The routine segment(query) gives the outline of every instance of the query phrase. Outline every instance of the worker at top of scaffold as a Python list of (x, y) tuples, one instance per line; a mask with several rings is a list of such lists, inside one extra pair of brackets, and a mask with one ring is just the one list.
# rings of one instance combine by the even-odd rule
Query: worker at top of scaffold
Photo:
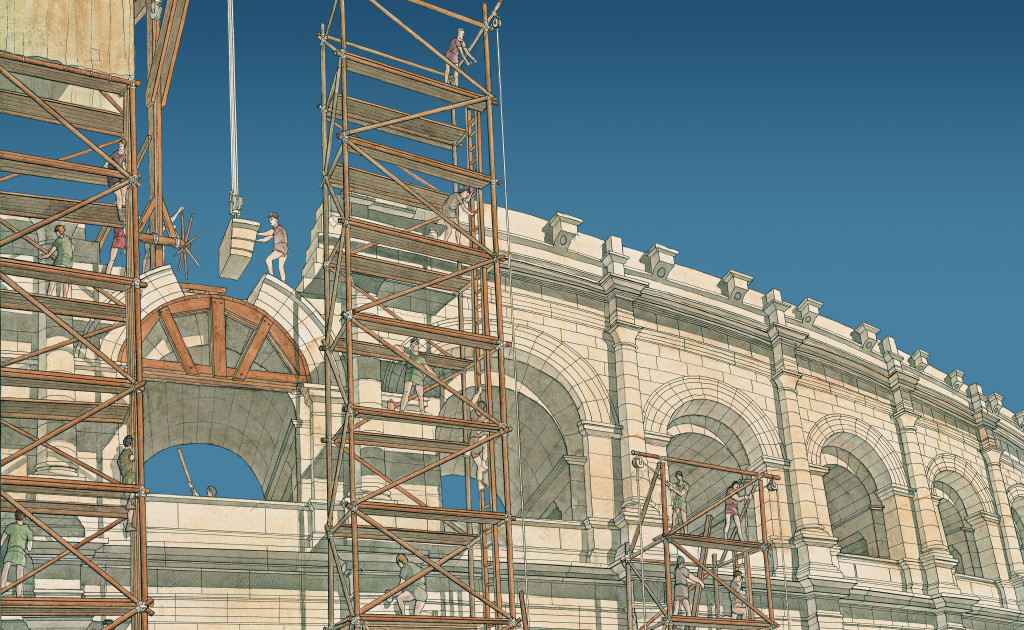
[(458, 87), (459, 73), (453, 70), (452, 65), (456, 67), (460, 66), (460, 53), (466, 65), (477, 61), (469, 51), (464, 42), (464, 28), (458, 28), (456, 37), (452, 39), (446, 52), (446, 59), (453, 65), (445, 64), (445, 82)]

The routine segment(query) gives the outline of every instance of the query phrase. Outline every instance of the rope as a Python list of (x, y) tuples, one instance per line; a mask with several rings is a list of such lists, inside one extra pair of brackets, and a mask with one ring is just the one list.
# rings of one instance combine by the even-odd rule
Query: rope
[[(522, 425), (519, 416), (519, 398), (521, 387), (518, 372), (517, 350), (513, 282), (514, 277), (508, 197), (508, 184), (505, 141), (503, 103), (500, 28), (495, 31), (496, 39), (499, 99), (499, 116), (502, 156), (503, 190), (506, 226), (506, 250), (508, 254), (508, 289), (509, 295), (508, 304), (511, 333), (513, 370), (513, 380), (515, 384), (516, 434), (518, 457), (520, 508), (518, 516), (521, 526), (523, 541), (524, 590), (527, 602), (529, 602), (529, 566), (525, 510), (525, 499), (523, 469), (523, 454), (521, 433)], [(510, 594), (512, 605), (514, 609), (514, 594)], [(494, 225), (492, 229), (497, 231), (498, 226)], [(504, 382), (498, 386), (504, 387)]]
[(230, 129), (230, 146), (232, 177), (232, 192), (237, 194), (239, 186), (238, 181), (237, 123), (236, 108), (235, 63), (233, 0), (228, 0), (227, 4), (229, 63), (229, 107)]

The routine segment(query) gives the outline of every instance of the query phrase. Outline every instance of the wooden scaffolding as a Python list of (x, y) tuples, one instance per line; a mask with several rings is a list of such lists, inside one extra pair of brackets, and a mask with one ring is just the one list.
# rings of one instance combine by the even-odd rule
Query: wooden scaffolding
[[(430, 52), (438, 67), (460, 76), (463, 88), (443, 80), (444, 73), (351, 41), (345, 0), (335, 0), (329, 20), (320, 27), (323, 198), (322, 227), (326, 415), (323, 442), (326, 448), (328, 577), (327, 628), (504, 628), (525, 626), (525, 601), (515, 599), (505, 380), (500, 254), (496, 197), (494, 133), (496, 99), (492, 91), (491, 40), (499, 22), (485, 4), (478, 20), (417, 0), (408, 3), (452, 19), (451, 36), (459, 26), (467, 31), (465, 42), (481, 58), (483, 79), (479, 82), (376, 0), (367, 0), (396, 26), (396, 33), (411, 36)], [(452, 417), (435, 413), (403, 411), (356, 394), (360, 357), (371, 357), (423, 378), (427, 392), (440, 388), (461, 410)], [(456, 604), (442, 614), (384, 612), (384, 606), (426, 576), (446, 582)], [(454, 461), (465, 469), (465, 508), (447, 507), (424, 491), (423, 480)], [(387, 106), (355, 97), (351, 79), (358, 74), (365, 85), (387, 84), (435, 104), (418, 112), (401, 96)], [(398, 299), (428, 293), (439, 296), (458, 316), (433, 320), (413, 312), (399, 315)], [(355, 213), (355, 199), (414, 210), (427, 218), (399, 225), (382, 216)], [(394, 479), (364, 456), (368, 446), (383, 451), (383, 461), (414, 452), (421, 463)], [(490, 463), (482, 485), (471, 479), (470, 454), (482, 450)], [(441, 207), (462, 186), (470, 190), (463, 214), (452, 216)], [(420, 566), (415, 573), (396, 584), (395, 559), (396, 550)], [(403, 347), (413, 337), (422, 340), (421, 364)], [(364, 278), (383, 280), (376, 292), (365, 289)]]
[[(54, 620), (62, 627), (86, 626), (100, 620), (103, 630), (110, 630), (130, 620), (133, 629), (145, 629), (154, 612), (147, 581), (146, 494), (144, 471), (143, 375), (140, 295), (142, 270), (162, 265), (164, 246), (178, 247), (177, 256), (190, 257), (188, 237), (182, 239), (172, 224), (162, 198), (161, 121), (189, 1), (169, 0), (162, 16), (151, 14), (149, 2), (135, 1), (128, 24), (146, 20), (147, 91), (139, 104), (135, 79), (0, 51), (0, 74), (17, 88), (0, 90), (0, 116), (12, 125), (11, 117), (60, 124), (87, 146), (84, 150), (61, 157), (47, 157), (0, 150), (0, 182), (22, 177), (44, 195), (0, 190), (0, 308), (8, 322), (25, 313), (41, 315), (42, 326), (61, 331), (58, 342), (26, 352), (5, 348), (0, 368), (4, 453), (0, 463), (0, 509), (7, 515), (21, 511), (36, 537), (35, 567), (3, 587), (0, 603), (4, 616)], [(99, 227), (98, 246), (101, 250), (112, 229), (124, 229), (126, 265), (123, 275), (82, 269), (39, 262), (48, 250), (35, 239), (40, 229), (54, 230), (58, 222)], [(135, 456), (131, 466), (135, 479), (111, 477), (109, 464), (93, 466), (67, 451), (68, 432), (90, 426), (108, 438), (132, 436)], [(24, 585), (72, 556), (99, 578), (96, 596), (15, 596)], [(40, 80), (101, 97), (110, 107), (97, 108), (45, 97), (26, 84)], [(73, 348), (75, 365), (88, 364), (88, 374), (76, 368), (61, 371), (40, 369), (40, 356)], [(73, 476), (48, 475), (29, 465), (42, 452), (69, 462), (76, 470)], [(45, 195), (53, 179), (74, 182), (92, 187), (78, 200)], [(133, 528), (125, 527), (129, 553), (120, 553), (111, 532), (127, 525), (127, 501), (134, 503)], [(149, 201), (139, 203), (140, 164), (148, 157)], [(136, 124), (137, 105), (146, 107), (149, 135), (140, 139)], [(100, 200), (123, 188), (127, 200), (121, 217), (116, 206)], [(71, 516), (87, 531), (70, 536), (60, 532)], [(123, 165), (108, 155), (122, 138), (126, 144)], [(69, 285), (67, 295), (48, 295), (47, 284)], [(103, 342), (123, 338), (123, 344), (110, 353)], [(44, 559), (50, 548), (61, 552)], [(105, 544), (112, 551), (95, 554)]]
[[(642, 482), (647, 481), (647, 493), (634, 531), (627, 544), (623, 561), (626, 569), (627, 628), (649, 630), (656, 628), (740, 628), (767, 630), (779, 627), (774, 616), (766, 513), (765, 489), (774, 490), (778, 476), (633, 451), (633, 465)], [(710, 503), (687, 510), (685, 485), (675, 485), (669, 474), (670, 463), (678, 469), (688, 468), (690, 475), (717, 471), (737, 475), (737, 482)], [(740, 524), (751, 510), (756, 522), (756, 537), (744, 539)], [(726, 515), (723, 534), (717, 537), (712, 530), (713, 515), (722, 508)], [(737, 514), (736, 539), (730, 535), (729, 512)], [(649, 542), (643, 539), (644, 531), (660, 530)], [(694, 525), (698, 527), (699, 534), (687, 533)], [(676, 561), (671, 560), (673, 551), (678, 555)], [(649, 470), (649, 481), (642, 476)], [(674, 508), (682, 505), (678, 514)], [(760, 562), (752, 562), (758, 555)]]

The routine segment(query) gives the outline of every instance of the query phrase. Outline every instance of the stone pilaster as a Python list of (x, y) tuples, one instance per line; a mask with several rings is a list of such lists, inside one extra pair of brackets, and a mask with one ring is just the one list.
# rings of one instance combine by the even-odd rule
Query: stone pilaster
[[(996, 535), (994, 540), (1002, 540), (1002, 555), (999, 559), (999, 564), (1005, 564), (1005, 569), (1001, 566), (1000, 579), (1004, 582), (1003, 590), (1010, 606), (1014, 605), (1024, 609), (1024, 560), (1015, 528), (1012, 519), (1011, 507), (1007, 497), (1005, 480), (1001, 466), (1001, 450), (994, 439), (983, 439), (981, 451), (985, 459), (987, 472), (995, 502), (996, 513), (994, 530)], [(1007, 576), (1001, 575), (1004, 569)]]
[(606, 333), (610, 339), (614, 358), (614, 402), (613, 407), (621, 434), (619, 441), (618, 468), (621, 482), (622, 509), (628, 513), (636, 513), (639, 509), (640, 498), (635, 495), (634, 489), (627, 481), (635, 474), (631, 462), (631, 450), (643, 451), (645, 447), (637, 347), (636, 341), (641, 329), (636, 323), (633, 307), (634, 303), (647, 283), (608, 273), (601, 281), (607, 297), (606, 314)]

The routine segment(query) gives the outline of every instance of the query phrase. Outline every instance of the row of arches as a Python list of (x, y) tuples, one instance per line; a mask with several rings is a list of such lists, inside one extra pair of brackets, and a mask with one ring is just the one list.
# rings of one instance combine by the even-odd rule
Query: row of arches
[[(509, 475), (513, 488), (522, 490), (522, 504), (511, 507), (529, 517), (579, 521), (591, 516), (585, 468), (587, 454), (581, 425), (614, 425), (606, 380), (578, 353), (551, 335), (524, 323), (514, 327), (515, 347), (507, 361), (508, 417), (517, 434), (510, 440)], [(910, 491), (897, 436), (879, 429), (858, 418), (836, 415), (820, 419), (805, 435), (809, 462), (820, 474), (830, 527), (843, 553), (882, 558), (892, 556), (888, 534), (900, 517), (885, 500)], [(669, 457), (713, 462), (733, 468), (760, 469), (785, 458), (774, 413), (761, 408), (749, 395), (725, 383), (705, 377), (687, 376), (667, 382), (645, 399), (642, 412), (645, 435), (665, 445)], [(149, 408), (173, 409), (173, 418), (147, 424), (154, 432), (146, 442), (165, 448), (187, 442), (207, 399), (232, 416), (238, 408), (257, 409), (277, 422), (242, 431), (223, 418), (211, 424), (207, 441), (242, 455), (259, 479), (266, 497), (289, 500), (295, 479), (278, 471), (295, 469), (294, 452), (273, 447), (289, 429), (292, 403), (286, 391), (254, 390), (226, 401), (199, 385), (170, 383), (152, 387), (152, 396), (188, 400), (188, 405), (156, 404)], [(979, 517), (996, 513), (985, 477), (965, 461), (946, 455), (931, 462), (927, 474), (946, 540), (961, 573), (991, 578), (991, 557), (996, 548), (976, 529)], [(322, 368), (316, 355), (303, 346), (273, 347), (265, 353), (253, 345), (251, 362), (267, 380), (277, 373), (316, 379)], [(707, 475), (691, 489), (690, 500), (699, 505), (715, 500), (730, 480), (726, 475)], [(256, 303), (279, 304), (274, 320), (290, 309), (310, 327), (308, 313), (289, 301), (302, 302), (294, 295), (263, 297), (256, 295)], [(1019, 540), (1024, 540), (1024, 490), (1010, 499)], [(155, 359), (166, 361), (181, 349), (171, 340), (156, 339), (152, 345)], [(246, 335), (258, 335), (259, 321), (253, 313)], [(443, 477), (461, 474), (454, 464), (439, 471)], [(288, 330), (290, 336), (314, 338), (315, 332)], [(194, 361), (200, 367), (214, 362), (201, 358)], [(277, 355), (286, 358), (283, 365), (272, 364)], [(452, 439), (442, 429), (436, 439)], [(191, 342), (184, 327), (179, 338)], [(239, 363), (228, 358), (228, 369)], [(445, 406), (458, 406), (452, 399)]]

